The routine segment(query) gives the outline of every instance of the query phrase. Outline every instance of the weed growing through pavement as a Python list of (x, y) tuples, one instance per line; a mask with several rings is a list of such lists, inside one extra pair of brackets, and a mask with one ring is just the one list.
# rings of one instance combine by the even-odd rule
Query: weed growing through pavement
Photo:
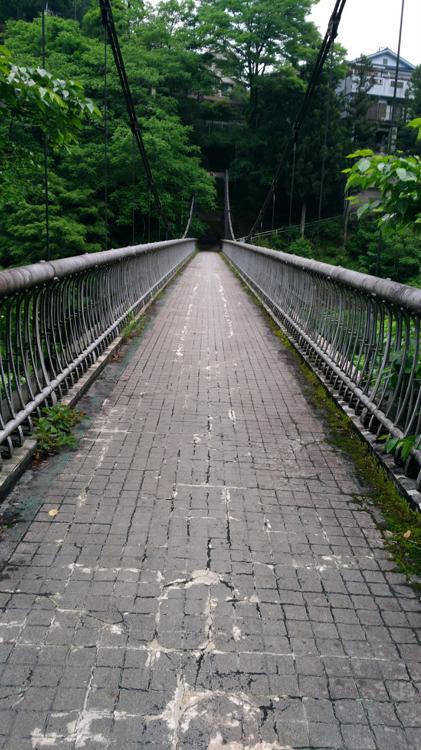
[(40, 458), (47, 455), (55, 454), (64, 448), (76, 448), (76, 439), (72, 432), (73, 428), (81, 421), (84, 415), (70, 406), (63, 404), (56, 404), (56, 405), (42, 409), (41, 416), (36, 419), (35, 426), (35, 436), (37, 441), (36, 454), (36, 458)]

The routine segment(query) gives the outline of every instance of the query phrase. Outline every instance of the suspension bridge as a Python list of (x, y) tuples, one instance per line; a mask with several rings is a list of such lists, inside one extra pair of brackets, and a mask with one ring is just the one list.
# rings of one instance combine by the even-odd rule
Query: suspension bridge
[[(227, 178), (225, 182), (225, 236), (220, 251), (199, 251), (187, 228), (182, 238), (41, 263), (1, 272), (0, 443), (2, 450), (3, 509), (0, 640), (1, 666), (0, 747), (8, 750), (90, 748), (182, 750), (415, 749), (421, 746), (419, 604), (418, 594), (395, 565), (370, 504), (371, 490), (361, 479), (353, 461), (332, 440), (327, 423), (310, 398), (297, 353), (347, 413), (373, 451), (382, 452), (377, 438), (388, 434), (398, 439), (421, 433), (420, 344), (421, 290), (253, 245), (249, 238), (234, 239)], [(78, 430), (78, 447), (32, 467), (34, 422), (44, 407), (59, 402), (76, 404), (87, 416)], [(421, 455), (414, 446), (404, 461), (382, 456), (388, 470), (415, 509), (420, 507)], [(143, 320), (142, 331), (124, 343), (125, 333)], [(103, 3), (105, 22), (110, 3)]]

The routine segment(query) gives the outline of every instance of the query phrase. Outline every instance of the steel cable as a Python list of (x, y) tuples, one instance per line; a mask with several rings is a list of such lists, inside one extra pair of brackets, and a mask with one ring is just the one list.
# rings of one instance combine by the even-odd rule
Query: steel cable
[(165, 216), (161, 200), (153, 175), (141, 132), (141, 128), (137, 116), (120, 46), (117, 32), (114, 21), (110, 0), (99, 0), (102, 21), (108, 33), (108, 37), (111, 45), (112, 51), (128, 113), (130, 126), (138, 149), (141, 156), (149, 191), (152, 194), (159, 219), (159, 223), (163, 222), (168, 232), (169, 230), (169, 223)]
[(337, 35), (339, 25), (346, 0), (336, 0), (332, 14), (329, 21), (328, 27), (317, 57), (316, 62), (305, 93), (303, 101), (293, 125), (288, 138), (285, 144), (269, 189), (263, 202), (262, 206), (256, 219), (247, 236), (247, 240), (254, 234), (257, 226), (262, 223), (265, 212), (268, 205), (271, 200), (282, 172), (283, 172), (285, 159), (291, 144), (296, 145), (301, 129), (309, 108), (325, 62), (330, 49)]

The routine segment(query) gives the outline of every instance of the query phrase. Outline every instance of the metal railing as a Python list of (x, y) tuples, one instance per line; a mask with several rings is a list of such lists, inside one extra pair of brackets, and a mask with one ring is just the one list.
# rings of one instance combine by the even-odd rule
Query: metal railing
[[(302, 223), (298, 224), (293, 224), (290, 226), (284, 226), (255, 233), (249, 240), (254, 241), (261, 239), (267, 239), (270, 241), (272, 237), (275, 237), (283, 235), (296, 234), (298, 238), (303, 227)], [(344, 213), (332, 216), (305, 222), (304, 227), (306, 231), (328, 224), (333, 221), (344, 220)], [(241, 238), (241, 240), (245, 240), (245, 238)]]
[(33, 431), (33, 416), (37, 416), (43, 406), (51, 404), (68, 390), (95, 361), (122, 329), (131, 316), (136, 314), (195, 251), (195, 241), (190, 238), (130, 247), (73, 257), (16, 268), (0, 272), (0, 446), (2, 455), (11, 456), (16, 445), (22, 445), (25, 435)]
[[(390, 281), (312, 260), (239, 242), (223, 241), (223, 252), (295, 341), (309, 362), (355, 411), (364, 426), (377, 435), (391, 435), (400, 438), (421, 434), (421, 290)], [(421, 487), (421, 452), (413, 447), (404, 468), (407, 475), (417, 479), (417, 486)]]

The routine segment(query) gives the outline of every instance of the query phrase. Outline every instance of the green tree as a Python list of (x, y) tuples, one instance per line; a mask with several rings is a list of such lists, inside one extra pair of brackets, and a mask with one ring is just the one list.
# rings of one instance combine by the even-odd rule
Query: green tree
[[(412, 119), (421, 118), (421, 64), (415, 68), (412, 75), (410, 87), (407, 93), (407, 98), (403, 110), (406, 119)], [(398, 130), (397, 143), (397, 148), (408, 154), (416, 154), (421, 155), (421, 141), (417, 138), (417, 134), (415, 130), (408, 129), (405, 122), (400, 122)]]
[[(184, 48), (178, 39), (172, 39), (165, 26), (156, 17), (156, 11), (142, 12), (142, 23), (133, 19), (134, 3), (129, 8), (113, 4), (128, 75), (154, 173), (166, 213), (174, 223), (174, 234), (179, 234), (182, 221), (186, 219), (192, 193), (196, 192), (199, 210), (212, 205), (214, 198), (213, 180), (200, 165), (200, 154), (194, 145), (191, 128), (181, 122), (180, 113), (190, 99), (190, 89), (206, 85), (201, 56)], [(51, 244), (54, 255), (93, 251), (105, 246), (104, 176), (105, 176), (103, 125), (91, 123), (83, 128), (77, 145), (50, 160), (50, 189)], [(134, 240), (138, 242), (148, 238), (148, 213), (154, 215), (140, 159), (132, 147), (132, 138), (127, 122), (127, 114), (110, 48), (108, 54), (108, 170), (108, 246), (126, 245), (133, 240), (133, 220), (135, 225)], [(77, 79), (99, 107), (104, 108), (104, 45), (97, 3), (92, 3), (81, 23), (49, 15), (46, 25), (47, 64), (57, 77)], [(31, 251), (31, 259), (43, 258), (43, 232), (40, 224), (42, 212), (42, 174), (38, 168), (40, 151), (34, 144), (35, 157), (20, 176), (20, 198), (11, 205), (0, 207), (0, 217), (4, 226), (1, 252), (9, 263), (11, 255), (19, 258)], [(20, 21), (7, 23), (8, 43), (19, 62), (28, 65), (40, 62), (40, 19), (36, 18), (30, 23)], [(158, 223), (152, 220), (152, 238), (158, 238)], [(23, 143), (28, 132), (21, 127), (20, 137)]]
[(413, 119), (421, 117), (421, 65), (418, 65), (413, 72), (411, 80), (410, 91), (408, 103), (408, 110), (409, 114)]
[[(356, 160), (352, 166), (343, 171), (348, 175), (346, 189), (356, 192), (348, 199), (358, 207), (357, 216), (366, 220), (357, 230), (348, 246), (351, 256), (358, 257), (358, 269), (371, 273), (392, 278), (398, 281), (420, 284), (421, 250), (421, 158), (417, 155), (405, 155), (401, 153), (391, 155), (375, 154), (371, 149), (363, 149), (353, 153), (348, 158)], [(421, 136), (421, 117), (408, 123)], [(373, 197), (361, 200), (361, 190), (363, 195), (367, 195), (367, 191), (373, 191)]]
[(318, 37), (314, 25), (307, 21), (306, 17), (314, 0), (279, 0), (275, 3), (269, 0), (201, 0), (198, 11), (198, 38), (215, 56), (215, 63), (218, 67), (242, 81), (248, 88), (250, 99), (250, 117), (252, 121), (257, 104), (257, 83), (259, 78), (274, 69), (278, 69), (286, 61), (295, 62), (306, 57), (309, 49)]
[[(278, 161), (290, 136), (293, 124), (301, 105), (311, 69), (311, 63), (297, 66), (286, 63), (277, 70), (260, 77), (257, 83), (258, 93), (254, 127), (245, 116), (241, 124), (231, 130), (233, 141), (233, 151), (230, 169), (233, 182), (233, 195), (234, 217), (240, 216), (240, 235), (248, 231), (271, 181)], [(345, 181), (340, 172), (345, 165), (345, 156), (352, 144), (346, 120), (343, 116), (343, 102), (336, 92), (339, 81), (343, 78), (346, 69), (343, 62), (343, 50), (338, 46), (331, 63), (323, 73), (299, 139), (296, 160), (293, 211), (293, 221), (299, 221), (302, 204), (306, 203), (309, 218), (317, 218), (321, 188), (322, 165), (324, 156), (324, 187), (322, 193), (322, 211), (324, 216), (342, 212), (343, 205), (343, 188)], [(272, 214), (275, 226), (288, 222), (292, 169), (292, 144), (283, 160), (279, 181), (276, 188), (275, 204), (269, 205), (263, 228), (268, 229), (272, 223)]]
[(59, 147), (77, 140), (77, 136), (83, 125), (84, 117), (88, 114), (98, 116), (99, 112), (92, 101), (84, 96), (82, 85), (73, 81), (54, 78), (52, 74), (42, 68), (18, 66), (14, 63), (9, 52), (4, 46), (0, 46), (0, 106), (5, 109), (9, 118), (21, 120), (30, 119), (32, 127), (38, 127), (48, 134), (54, 147)]
[(68, 17), (76, 19), (80, 19), (89, 4), (89, 0), (47, 0), (9, 0), (0, 0), (0, 23), (9, 20), (21, 20), (30, 21), (37, 17), (48, 7), (48, 13), (59, 14), (64, 17)]
[(344, 262), (346, 266), (362, 272), (388, 278), (401, 283), (409, 283), (421, 286), (421, 235), (411, 226), (400, 228), (390, 228), (379, 237), (379, 233), (375, 220), (372, 216), (367, 216), (358, 221), (357, 225), (352, 224), (349, 238), (346, 244)]

